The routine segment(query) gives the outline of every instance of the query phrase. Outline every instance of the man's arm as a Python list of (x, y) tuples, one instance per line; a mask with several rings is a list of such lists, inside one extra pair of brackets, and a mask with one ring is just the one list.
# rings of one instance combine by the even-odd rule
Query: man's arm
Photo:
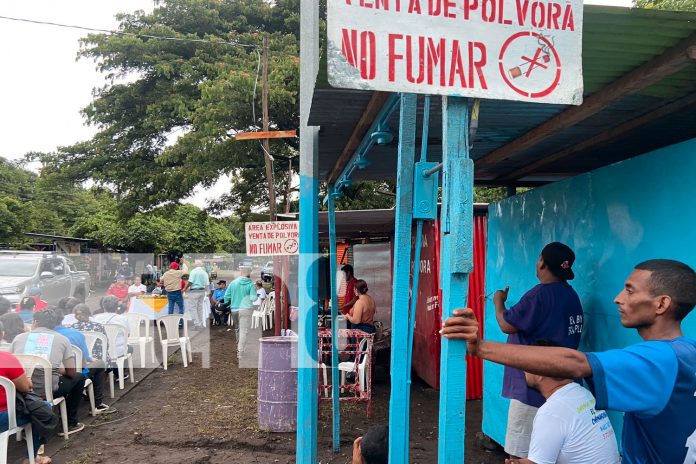
[(480, 340), (479, 335), (479, 325), (472, 310), (468, 308), (454, 311), (453, 316), (447, 319), (441, 332), (442, 335), (451, 340), (466, 340), (469, 353), (490, 361), (512, 367), (535, 374), (554, 377), (579, 379), (592, 376), (592, 370), (586, 356), (581, 352), (567, 348), (514, 345)]
[(354, 296), (351, 300), (345, 303), (339, 309), (340, 312), (342, 312), (346, 309), (349, 309), (354, 306), (355, 303), (357, 302), (358, 298), (357, 296)]
[(509, 286), (504, 290), (497, 290), (494, 295), (494, 302), (496, 314), (496, 319), (503, 333), (508, 334), (513, 334), (518, 332), (517, 328), (510, 324), (505, 320), (504, 315), (507, 310), (505, 303), (506, 302), (509, 290)]
[[(67, 377), (72, 378), (76, 376), (77, 371), (75, 367), (75, 359), (73, 356), (69, 356), (69, 357), (63, 360), (63, 368), (61, 374)], [(61, 371), (59, 368), (59, 372)]]

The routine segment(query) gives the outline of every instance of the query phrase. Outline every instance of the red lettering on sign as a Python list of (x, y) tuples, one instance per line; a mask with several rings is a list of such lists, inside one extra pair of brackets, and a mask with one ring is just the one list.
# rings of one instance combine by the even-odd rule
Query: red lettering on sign
[(421, 11), (420, 0), (410, 0), (408, 11), (408, 13), (412, 13), (410, 14), (416, 13), (420, 15)]
[[(366, 31), (360, 32), (360, 40), (358, 43), (358, 30), (342, 29), (342, 52), (349, 64), (357, 68), (359, 67), (361, 77), (367, 80), (371, 80), (375, 78), (376, 72), (376, 37), (373, 31)], [(360, 49), (357, 48), (359, 43)]]
[(441, 0), (429, 0), (429, 4), (428, 13), (431, 16), (437, 16), (441, 15)]
[(532, 5), (532, 12), (531, 21), (533, 26), (536, 27), (541, 28), (545, 26), (546, 12), (544, 4), (539, 2), (534, 2)]
[(445, 52), (446, 42), (444, 38), (439, 40), (437, 46), (434, 43), (432, 38), (428, 38), (428, 54), (427, 58), (428, 64), (428, 85), (433, 85), (433, 71), (439, 64), (440, 72), (440, 77), (439, 86), (445, 86), (445, 68), (443, 60)]
[[(483, 70), (486, 64), (486, 49), (484, 44), (479, 42), (469, 42), (468, 47), (470, 64), (469, 71), (469, 81), (471, 88), (475, 87), (474, 70), (479, 79), (480, 85), (482, 89), (488, 89)], [(481, 55), (480, 60), (475, 60), (474, 57), (475, 52), (474, 48), (478, 49)]]
[(467, 20), (470, 18), (470, 12), (474, 10), (478, 9), (478, 0), (464, 0), (464, 19)]
[(464, 74), (461, 53), (459, 46), (459, 41), (455, 39), (453, 42), (452, 51), (452, 56), (450, 69), (450, 73), (449, 86), (452, 87), (454, 86), (455, 74), (459, 75), (461, 87), (466, 88), (467, 86)]
[(406, 46), (407, 64), (407, 72), (406, 77), (409, 82), (419, 84), (423, 82), (425, 73), (424, 69), (425, 37), (418, 37), (418, 54), (417, 61), (419, 65), (419, 73), (417, 77), (413, 77), (413, 61), (414, 61), (411, 36), (407, 36)]
[(547, 28), (551, 29), (552, 27), (557, 30), (559, 29), (559, 25), (558, 20), (561, 14), (561, 5), (554, 3), (550, 5), (548, 17), (548, 23)]
[(526, 15), (527, 17), (527, 12), (529, 5), (529, 0), (524, 0), (524, 1), (521, 5), (520, 0), (516, 0), (517, 10), (518, 22), (520, 26), (524, 26)]
[(486, 22), (491, 22), (495, 21), (496, 17), (495, 4), (495, 0), (482, 0), (482, 19)]
[(449, 10), (451, 9), (455, 9), (456, 5), (454, 1), (452, 0), (443, 0), (444, 4), (444, 16), (450, 18), (456, 18), (456, 13), (452, 11)]
[(569, 29), (574, 32), (574, 24), (573, 13), (571, 5), (566, 5), (563, 21), (562, 29), (564, 30)]
[(397, 59), (400, 60), (404, 58), (403, 55), (397, 54), (395, 50), (396, 40), (403, 40), (403, 34), (389, 34), (388, 39), (388, 79), (391, 83), (395, 81), (395, 67)]

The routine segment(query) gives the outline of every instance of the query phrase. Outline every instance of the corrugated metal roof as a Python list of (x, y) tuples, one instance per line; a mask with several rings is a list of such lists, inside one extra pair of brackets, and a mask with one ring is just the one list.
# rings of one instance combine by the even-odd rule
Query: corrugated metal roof
[[(696, 13), (673, 12), (588, 5), (584, 9), (583, 58), (585, 97), (589, 96), (666, 51), (696, 31)], [(696, 92), (696, 62), (641, 91), (613, 103), (595, 115), (571, 127), (561, 130), (532, 147), (513, 154), (502, 161), (476, 173), (482, 178), (499, 179), (534, 161), (585, 141), (625, 122)], [(556, 178), (588, 170), (669, 144), (696, 137), (696, 106), (692, 105), (649, 123), (625, 136), (588, 149), (567, 160), (546, 166), (528, 174), (527, 178), (539, 179), (549, 174)], [(326, 88), (324, 60), (314, 96), (309, 124), (321, 126), (319, 148), (319, 168), (321, 178), (326, 176), (345, 146), (370, 99), (371, 92)], [(566, 106), (504, 101), (482, 100), (478, 130), (470, 154), (475, 161), (507, 144), (565, 110)], [(353, 179), (382, 179), (394, 176), (396, 171), (396, 141), (389, 145), (374, 148), (369, 157), (371, 164), (367, 169), (355, 172)], [(440, 98), (433, 98), (428, 160), (439, 161), (441, 156), (440, 143), (441, 125)], [(396, 135), (398, 128), (398, 113), (391, 120), (392, 131)]]

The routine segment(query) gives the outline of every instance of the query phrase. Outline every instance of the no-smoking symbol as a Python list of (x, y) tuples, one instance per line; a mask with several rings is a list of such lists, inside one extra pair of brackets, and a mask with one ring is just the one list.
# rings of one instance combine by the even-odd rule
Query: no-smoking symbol
[(295, 239), (289, 239), (285, 241), (284, 246), (284, 251), (289, 254), (293, 254), (297, 252), (299, 245), (297, 240)]
[(504, 80), (509, 87), (519, 94), (531, 98), (539, 98), (547, 96), (555, 90), (559, 83), (561, 75), (561, 62), (552, 42), (547, 37), (535, 32), (518, 32), (506, 40), (501, 49), (499, 57), (499, 70)]

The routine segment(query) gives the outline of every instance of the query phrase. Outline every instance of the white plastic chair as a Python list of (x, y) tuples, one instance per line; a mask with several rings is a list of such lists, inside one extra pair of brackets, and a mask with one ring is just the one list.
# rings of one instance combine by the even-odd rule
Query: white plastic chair
[(340, 374), (340, 385), (345, 385), (345, 378), (347, 373), (352, 372), (357, 372), (361, 393), (366, 391), (366, 382), (365, 373), (369, 357), (368, 353), (363, 353), (369, 351), (368, 348), (369, 338), (362, 338), (358, 347), (358, 352), (361, 352), (356, 357), (355, 361), (340, 362), (338, 367)]
[(46, 401), (59, 408), (61, 417), (64, 439), (68, 441), (68, 422), (66, 402), (64, 397), (53, 398), (53, 386), (52, 379), (53, 371), (51, 363), (47, 360), (37, 355), (25, 354), (14, 354), (20, 361), (25, 370), (28, 377), (31, 378), (36, 367), (42, 368), (44, 375), (44, 389)]
[[(188, 362), (192, 362), (192, 355), (191, 342), (188, 333), (188, 320), (181, 315), (166, 315), (157, 319), (157, 327), (162, 349), (163, 361), (163, 366), (166, 371), (168, 368), (168, 346), (179, 346), (181, 349), (182, 359), (184, 367), (188, 367)], [(180, 336), (179, 329), (179, 323), (183, 320), (183, 336)], [(162, 328), (165, 330), (165, 337), (163, 337)]]
[(10, 379), (0, 376), (0, 385), (5, 391), (8, 416), (8, 430), (4, 432), (0, 433), (0, 458), (1, 462), (7, 462), (7, 457), (10, 434), (17, 434), (18, 440), (24, 430), (25, 433), (28, 455), (30, 464), (34, 464), (34, 448), (31, 422), (21, 426), (17, 426), (16, 415), (16, 388), (14, 384)]
[[(103, 333), (99, 332), (89, 331), (82, 332), (85, 337), (87, 346), (92, 357), (94, 352), (94, 347), (97, 341), (101, 341), (102, 351), (102, 356), (101, 360), (107, 365), (107, 361), (108, 339)], [(108, 378), (109, 378), (110, 394), (110, 398), (114, 399), (114, 377), (110, 371)]]
[[(131, 345), (137, 344), (139, 348), (140, 358), (140, 367), (145, 369), (146, 365), (145, 354), (147, 345), (150, 344), (150, 349), (152, 364), (156, 363), (154, 343), (154, 336), (150, 333), (151, 327), (150, 319), (146, 315), (135, 313), (126, 313), (125, 316), (128, 321), (129, 327), (129, 333), (128, 344)], [(142, 333), (141, 329), (144, 325), (144, 333)]]
[[(95, 401), (95, 396), (93, 383), (91, 379), (85, 378), (84, 388), (87, 390), (90, 406), (90, 413), (93, 417), (97, 415)], [(73, 352), (75, 353), (75, 363), (77, 371), (81, 371), (83, 367), (83, 354), (80, 348), (76, 345), (72, 345)]]
[(265, 330), (266, 323), (264, 314), (265, 306), (265, 300), (261, 305), (256, 307), (257, 309), (253, 310), (251, 318), (251, 329), (255, 329), (259, 327), (259, 321), (263, 320), (263, 329)]
[[(129, 374), (131, 383), (135, 383), (134, 376), (132, 354), (127, 351), (119, 356), (117, 353), (117, 339), (122, 335), (124, 342), (124, 348), (127, 348), (128, 333), (126, 328), (119, 324), (110, 324), (108, 323), (103, 325), (107, 335), (108, 343), (108, 350), (111, 361), (116, 363), (119, 377), (119, 388), (124, 390), (124, 365), (127, 360), (128, 362)], [(109, 372), (110, 382), (113, 382), (113, 372)]]

